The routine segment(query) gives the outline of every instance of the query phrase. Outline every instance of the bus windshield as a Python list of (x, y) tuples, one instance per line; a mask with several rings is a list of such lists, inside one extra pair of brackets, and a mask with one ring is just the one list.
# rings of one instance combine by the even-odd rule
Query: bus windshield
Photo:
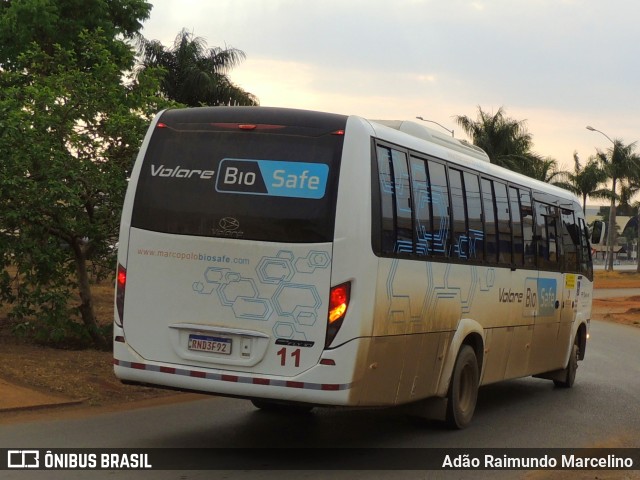
[(132, 213), (132, 227), (159, 232), (186, 235), (298, 243), (317, 243), (333, 241), (337, 182), (345, 122), (341, 116), (310, 126), (292, 125), (276, 124), (256, 123), (253, 118), (231, 122), (224, 118), (206, 122), (172, 117), (172, 111), (167, 111), (161, 118), (151, 138), (142, 166)]

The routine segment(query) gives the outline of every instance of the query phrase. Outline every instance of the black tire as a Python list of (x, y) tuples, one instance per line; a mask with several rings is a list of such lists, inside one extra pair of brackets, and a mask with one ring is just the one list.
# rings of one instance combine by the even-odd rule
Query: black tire
[(251, 402), (257, 408), (266, 412), (284, 413), (303, 414), (308, 413), (312, 410), (313, 406), (309, 405), (280, 402), (266, 400), (252, 399)]
[(463, 429), (469, 424), (473, 416), (477, 401), (479, 381), (479, 370), (477, 358), (474, 349), (468, 345), (463, 345), (458, 354), (449, 386), (446, 416), (446, 422), (449, 427), (456, 429)]
[(561, 380), (554, 379), (553, 381), (555, 386), (561, 388), (570, 388), (574, 385), (576, 376), (576, 372), (578, 367), (579, 349), (577, 344), (573, 344), (572, 350), (567, 367), (564, 369), (563, 374), (564, 378)]

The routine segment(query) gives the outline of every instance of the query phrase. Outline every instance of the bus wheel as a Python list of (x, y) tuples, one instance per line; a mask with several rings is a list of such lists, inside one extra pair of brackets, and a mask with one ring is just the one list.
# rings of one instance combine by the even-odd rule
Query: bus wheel
[(266, 400), (252, 399), (251, 402), (257, 408), (266, 412), (285, 413), (295, 413), (299, 414), (308, 413), (312, 410), (313, 406), (309, 405), (283, 402), (278, 402)]
[(562, 371), (564, 379), (560, 380), (554, 379), (553, 381), (556, 387), (565, 388), (571, 388), (575, 382), (576, 372), (578, 367), (579, 347), (574, 343), (567, 367)]
[(471, 421), (477, 401), (479, 381), (479, 369), (476, 355), (472, 347), (464, 344), (458, 354), (453, 371), (448, 393), (448, 397), (446, 416), (446, 422), (451, 428), (460, 429), (465, 428)]

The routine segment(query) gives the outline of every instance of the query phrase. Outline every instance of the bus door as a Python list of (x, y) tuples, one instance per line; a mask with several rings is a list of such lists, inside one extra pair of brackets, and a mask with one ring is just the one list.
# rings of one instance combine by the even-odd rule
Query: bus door
[(576, 272), (580, 272), (579, 257), (579, 252), (581, 244), (579, 223), (576, 218), (573, 210), (560, 208), (560, 223), (562, 256), (563, 262), (562, 266), (564, 273), (564, 290), (561, 302), (561, 314), (559, 332), (559, 337), (560, 341), (567, 345), (572, 341), (571, 336), (572, 327), (576, 317), (578, 306), (578, 299), (581, 280)]
[(535, 287), (531, 284), (526, 289), (531, 292), (532, 302), (535, 306), (535, 325), (532, 346), (531, 371), (540, 372), (560, 368), (564, 360), (565, 350), (561, 347), (567, 341), (562, 338), (560, 324), (564, 309), (564, 276), (560, 273), (561, 267), (561, 253), (560, 218), (557, 206), (536, 201), (535, 205), (536, 223), (536, 242), (539, 274)]

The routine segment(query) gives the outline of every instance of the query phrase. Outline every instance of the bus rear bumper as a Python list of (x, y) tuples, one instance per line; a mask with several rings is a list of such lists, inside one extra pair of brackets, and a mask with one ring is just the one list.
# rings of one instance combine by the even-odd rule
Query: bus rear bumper
[(116, 377), (126, 383), (140, 383), (182, 390), (248, 398), (257, 398), (307, 403), (317, 405), (354, 406), (355, 392), (358, 383), (354, 376), (354, 360), (362, 342), (368, 342), (368, 339), (357, 339), (334, 350), (326, 351), (322, 358), (331, 358), (335, 365), (319, 364), (294, 377), (285, 377), (247, 372), (231, 371), (165, 363), (145, 360), (136, 354), (126, 343), (114, 342), (114, 370)]

